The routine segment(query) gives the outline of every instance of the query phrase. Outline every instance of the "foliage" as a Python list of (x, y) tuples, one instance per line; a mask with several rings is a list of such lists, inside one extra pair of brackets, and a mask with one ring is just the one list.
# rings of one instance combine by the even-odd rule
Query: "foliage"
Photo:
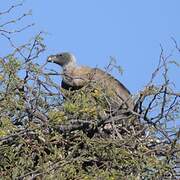
[[(27, 43), (17, 47), (15, 46), (11, 35), (15, 33), (20, 33), (27, 29), (15, 30), (7, 30), (5, 25), (0, 25), (1, 36), (5, 37), (11, 45), (12, 52), (5, 56), (0, 58), (0, 162), (0, 176), (6, 179), (88, 179), (173, 179), (178, 178), (179, 140), (180, 133), (178, 128), (172, 126), (172, 123), (178, 124), (180, 108), (179, 93), (173, 91), (168, 74), (169, 67), (172, 63), (171, 59), (165, 56), (162, 48), (158, 67), (154, 72), (150, 81), (144, 89), (139, 93), (135, 99), (135, 107), (134, 111), (127, 109), (122, 110), (119, 105), (105, 89), (101, 88), (98, 83), (91, 83), (79, 90), (75, 91), (64, 91), (51, 77), (60, 74), (47, 68), (47, 63), (41, 64), (37, 64), (41, 54), (45, 49), (43, 38), (43, 33), (39, 33)], [(15, 5), (0, 15), (10, 13), (12, 9), (16, 8), (20, 5)], [(159, 84), (155, 83), (155, 77), (162, 80)], [(24, 27), (30, 28), (31, 24)], [(22, 18), (17, 18), (18, 22)]]

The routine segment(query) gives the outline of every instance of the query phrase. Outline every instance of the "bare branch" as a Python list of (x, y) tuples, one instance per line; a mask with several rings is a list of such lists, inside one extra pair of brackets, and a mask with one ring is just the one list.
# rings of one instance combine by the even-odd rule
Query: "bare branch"
[(3, 15), (8, 14), (14, 9), (15, 9), (20, 6), (23, 6), (23, 2), (18, 4), (13, 5), (8, 9), (4, 11), (0, 12), (0, 16)]

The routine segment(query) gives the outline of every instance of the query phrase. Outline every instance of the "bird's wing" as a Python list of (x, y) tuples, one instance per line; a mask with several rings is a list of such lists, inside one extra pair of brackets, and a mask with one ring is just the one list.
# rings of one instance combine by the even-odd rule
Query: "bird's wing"
[(109, 82), (109, 85), (113, 85), (114, 89), (116, 87), (117, 89), (122, 90), (125, 92), (126, 92), (127, 95), (130, 95), (131, 94), (129, 90), (118, 80), (115, 78), (110, 74), (98, 68), (95, 68), (93, 69), (95, 73), (94, 72), (95, 76), (94, 75), (95, 80), (105, 81), (103, 82), (106, 83), (108, 85)]
[(92, 78), (91, 76), (93, 76), (94, 70), (91, 68), (83, 66), (79, 66), (81, 67), (74, 67), (63, 72), (63, 82), (68, 85), (74, 87), (72, 86), (77, 87), (82, 87), (88, 83)]
[(91, 82), (93, 82), (97, 83), (103, 88), (108, 91), (113, 91), (121, 100), (121, 102), (126, 102), (127, 100), (127, 103), (126, 103), (129, 108), (133, 109), (133, 103), (131, 99), (131, 95), (128, 89), (120, 82), (108, 73), (98, 68), (91, 68), (82, 66), (80, 67), (72, 68), (72, 69), (65, 72), (64, 73), (62, 84), (62, 88), (66, 89), (70, 89), (74, 90), (79, 89), (84, 86)]
[(108, 73), (98, 68), (93, 68), (82, 66), (74, 68), (73, 68), (69, 70), (66, 72), (64, 72), (63, 81), (66, 84), (73, 87), (82, 87), (88, 83), (92, 81), (99, 82), (103, 83), (105, 87), (110, 87), (114, 89), (118, 94), (126, 96), (129, 96), (130, 94), (129, 90), (120, 82)]
[(112, 91), (116, 94), (119, 99), (121, 99), (121, 102), (126, 102), (126, 104), (127, 104), (129, 108), (133, 109), (134, 108), (134, 104), (132, 100), (131, 94), (127, 88), (119, 81), (112, 76), (108, 73), (101, 70), (102, 69), (94, 68), (95, 74), (94, 72), (95, 76), (94, 74), (94, 80), (96, 80), (96, 81), (101, 83), (104, 88), (108, 91), (109, 91), (113, 92)]

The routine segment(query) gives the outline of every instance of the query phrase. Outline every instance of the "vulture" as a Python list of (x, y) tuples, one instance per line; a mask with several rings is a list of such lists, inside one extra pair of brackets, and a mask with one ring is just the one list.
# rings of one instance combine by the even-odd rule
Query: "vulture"
[(107, 89), (111, 89), (116, 95), (121, 103), (125, 104), (128, 109), (133, 110), (134, 107), (132, 99), (131, 94), (127, 88), (120, 82), (108, 73), (98, 68), (93, 68), (85, 66), (78, 66), (76, 63), (76, 59), (74, 55), (68, 52), (63, 52), (55, 55), (50, 55), (47, 59), (48, 62), (52, 62), (57, 64), (61, 66), (62, 68), (62, 78), (61, 87), (65, 89), (72, 90), (77, 90), (87, 85), (88, 83), (93, 82), (97, 82), (102, 88)]

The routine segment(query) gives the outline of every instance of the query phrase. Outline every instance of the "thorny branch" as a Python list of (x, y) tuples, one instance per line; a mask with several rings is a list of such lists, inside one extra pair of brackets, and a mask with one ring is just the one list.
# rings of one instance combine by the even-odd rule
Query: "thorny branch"
[(19, 3), (19, 4), (12, 5), (11, 7), (4, 11), (0, 12), (0, 16), (3, 15), (9, 14), (13, 9), (15, 9), (20, 6), (23, 6), (23, 3)]
[[(1, 35), (5, 34), (9, 34), (9, 35), (22, 32), (23, 31), (35, 25), (33, 24), (35, 23), (32, 23), (20, 28), (12, 30), (8, 30), (7, 27), (8, 25), (12, 24), (16, 24), (28, 16), (31, 16), (32, 14), (32, 12), (31, 11), (27, 11), (29, 12), (25, 13), (14, 19), (14, 18), (1, 24), (0, 25), (0, 33)], [(23, 2), (18, 4), (13, 5), (7, 10), (0, 12), (0, 16), (8, 14), (10, 14), (10, 12), (14, 9), (19, 8), (17, 7), (23, 6)]]
[[(167, 156), (169, 161), (173, 160), (180, 151), (177, 147), (180, 134), (180, 129), (168, 128), (173, 121), (177, 122), (180, 109), (180, 92), (174, 92), (170, 86), (170, 80), (168, 70), (172, 54), (165, 56), (163, 47), (161, 45), (161, 51), (157, 68), (153, 72), (150, 80), (145, 89), (140, 92), (139, 97), (136, 101), (136, 110), (130, 112), (128, 109), (122, 111), (120, 105), (114, 109), (105, 92), (103, 92), (104, 101), (108, 104), (109, 113), (105, 112), (103, 117), (100, 113), (96, 118), (80, 118), (75, 115), (70, 114), (66, 114), (66, 120), (57, 125), (51, 124), (51, 120), (48, 113), (52, 110), (63, 111), (65, 102), (69, 100), (68, 97), (64, 100), (65, 94), (61, 92), (60, 83), (55, 82), (51, 77), (60, 75), (60, 73), (46, 68), (47, 62), (42, 65), (38, 65), (37, 61), (40, 56), (45, 50), (45, 46), (42, 37), (42, 32), (35, 36), (31, 41), (19, 46), (15, 44), (11, 37), (12, 33), (25, 31), (24, 30), (31, 27), (33, 25), (28, 25), (22, 28), (11, 31), (4, 29), (8, 24), (19, 22), (31, 13), (26, 13), (12, 21), (8, 21), (0, 25), (0, 31), (2, 36), (7, 39), (13, 51), (10, 55), (0, 58), (0, 82), (5, 89), (0, 89), (0, 113), (1, 117), (9, 117), (13, 123), (18, 126), (25, 127), (25, 130), (19, 131), (11, 135), (0, 138), (0, 142), (4, 142), (10, 139), (14, 139), (17, 137), (21, 137), (29, 133), (28, 126), (31, 122), (35, 123), (45, 131), (50, 133), (55, 131), (65, 136), (71, 135), (81, 131), (91, 138), (94, 137), (109, 138), (113, 141), (117, 141), (116, 146), (123, 147), (130, 147), (134, 149), (141, 145), (145, 143), (149, 149), (148, 153), (153, 153), (159, 156)], [(16, 8), (23, 5), (23, 3), (12, 6), (7, 10), (0, 13), (0, 15), (6, 15)], [(154, 80), (162, 73), (162, 84), (155, 85)], [(21, 177), (24, 177), (30, 174), (43, 174), (35, 170)], [(177, 42), (172, 38), (176, 48), (180, 52)], [(86, 87), (84, 93), (86, 94), (90, 92)], [(31, 133), (36, 134), (34, 128)], [(49, 169), (54, 171), (54, 166)], [(73, 92), (67, 92), (72, 96)], [(78, 91), (75, 92), (77, 96)]]

